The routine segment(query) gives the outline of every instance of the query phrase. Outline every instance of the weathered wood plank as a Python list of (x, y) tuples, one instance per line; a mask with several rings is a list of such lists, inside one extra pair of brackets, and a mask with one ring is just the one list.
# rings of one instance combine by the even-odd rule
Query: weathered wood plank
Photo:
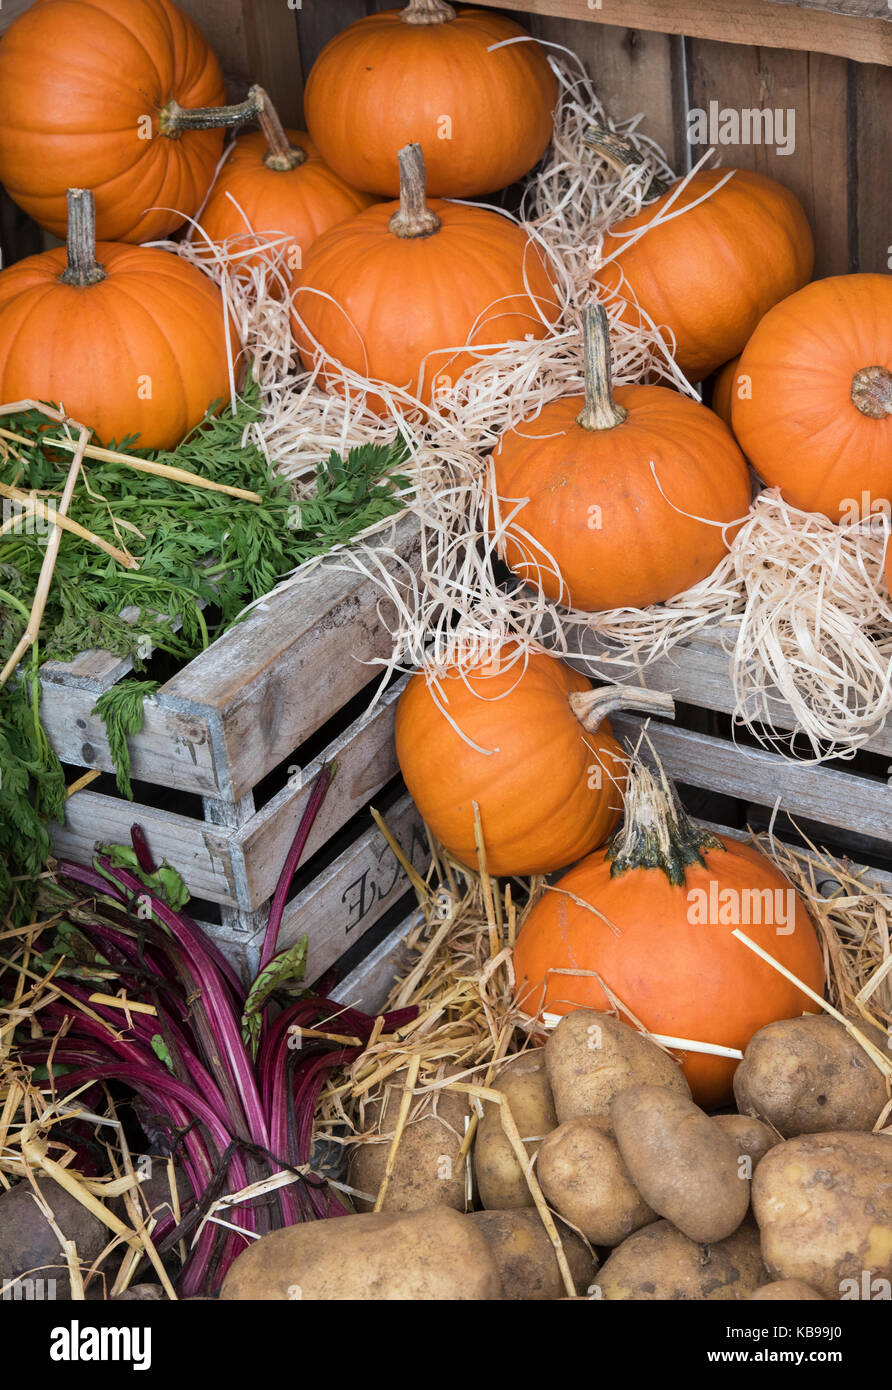
[[(218, 795), (217, 778), (208, 724), (200, 715), (187, 715), (163, 708), (154, 698), (144, 702), (144, 720), (141, 732), (130, 738), (131, 774), (134, 779), (205, 796)], [(53, 680), (42, 682), (40, 713), (51, 745), (62, 762), (73, 766), (112, 772), (114, 768), (104, 724), (100, 718), (92, 713), (97, 696), (93, 691)]]
[[(728, 741), (653, 721), (649, 725), (649, 737), (670, 776), (676, 780), (766, 806), (773, 806), (779, 798), (780, 809), (790, 814), (810, 817), (826, 824), (856, 831), (887, 840), (892, 824), (892, 787), (883, 781), (823, 767), (808, 767), (788, 761), (769, 752), (736, 746)], [(641, 720), (622, 714), (611, 718), (615, 733), (621, 738), (635, 740), (642, 726)]]
[(619, 17), (627, 27), (772, 48), (807, 50), (832, 54), (862, 62), (892, 64), (892, 34), (882, 19), (870, 19), (813, 9), (806, 17), (792, 6), (775, 4), (772, 0), (622, 0), (622, 4), (607, 0), (603, 5), (587, 4), (579, 0), (487, 0), (490, 7), (604, 23), (615, 23)]
[(165, 859), (179, 871), (193, 896), (209, 901), (234, 906), (236, 902), (229, 845), (231, 831), (211, 824), (86, 789), (68, 799), (65, 826), (53, 824), (50, 828), (54, 855), (81, 863), (91, 863), (96, 842), (127, 842), (131, 824), (138, 823), (144, 830), (151, 852), (157, 861)]
[(406, 939), (418, 921), (419, 913), (412, 912), (372, 950), (332, 991), (331, 996), (337, 1002), (375, 1015), (382, 1010), (399, 971), (410, 962), (412, 957), (406, 946)]
[(308, 767), (293, 767), (291, 781), (237, 832), (231, 845), (236, 884), (240, 903), (252, 910), (272, 896), (283, 864), (311, 794), (316, 777), (325, 764), (337, 763), (337, 772), (314, 823), (303, 855), (306, 861), (399, 772), (393, 734), (395, 706), (406, 683), (404, 678), (385, 693), (374, 710), (365, 712)]
[[(375, 676), (375, 668), (367, 663), (390, 658), (393, 643), (379, 613), (384, 604), (380, 584), (359, 574), (343, 556), (331, 556), (299, 584), (267, 600), (167, 682), (157, 697), (164, 706), (185, 713), (204, 713), (211, 723), (221, 789), (227, 799), (238, 800)], [(375, 543), (382, 549), (392, 546), (403, 559), (386, 561), (386, 570), (399, 582), (407, 564), (415, 571), (420, 567), (420, 535), (416, 518), (404, 516)]]
[[(689, 107), (697, 112), (758, 110), (772, 112), (772, 143), (718, 146), (716, 151), (723, 165), (751, 169), (780, 181), (800, 198), (814, 234), (816, 247), (815, 277), (847, 273), (850, 267), (849, 228), (849, 188), (851, 167), (846, 118), (848, 66), (844, 58), (691, 39), (687, 45), (688, 61)], [(701, 157), (710, 146), (708, 142), (691, 147), (693, 159)]]
[(224, 73), (229, 98), (241, 100), (252, 83), (258, 82), (268, 90), (284, 122), (288, 125), (298, 122), (302, 86), (297, 34), (297, 8), (288, 0), (176, 0), (199, 26), (218, 58)]
[[(892, 72), (887, 67), (858, 66), (853, 73), (854, 97), (851, 124), (852, 159), (857, 168), (857, 191), (852, 269), (862, 272), (887, 273), (892, 269), (892, 231), (890, 227), (889, 209), (892, 205), (892, 161), (889, 148), (889, 125), (892, 108)], [(828, 198), (833, 196), (832, 188), (827, 189)]]
[[(278, 940), (279, 949), (285, 949), (306, 932), (308, 938), (307, 980), (317, 979), (404, 894), (408, 886), (406, 876), (380, 832), (374, 827), (368, 831), (286, 907)], [(388, 827), (413, 864), (423, 872), (429, 860), (429, 850), (420, 815), (409, 797), (405, 795), (385, 816)]]

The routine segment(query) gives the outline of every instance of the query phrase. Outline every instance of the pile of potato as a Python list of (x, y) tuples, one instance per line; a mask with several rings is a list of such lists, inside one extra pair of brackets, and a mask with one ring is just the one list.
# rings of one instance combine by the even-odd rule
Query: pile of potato
[[(562, 1019), (544, 1046), (509, 1059), (492, 1083), (509, 1104), (533, 1173), (554, 1216), (578, 1297), (590, 1299), (707, 1300), (884, 1298), (892, 1292), (892, 1136), (871, 1132), (888, 1101), (886, 1078), (844, 1027), (828, 1016), (809, 1016), (769, 1025), (754, 1036), (734, 1079), (738, 1113), (708, 1115), (694, 1103), (678, 1063), (651, 1040), (609, 1015), (578, 1009)], [(399, 1299), (558, 1299), (566, 1296), (556, 1251), (534, 1202), (530, 1184), (502, 1125), (500, 1104), (485, 1102), (473, 1149), (473, 1184), (459, 1153), (472, 1103), (465, 1094), (445, 1091), (403, 1133), (382, 1209), (265, 1235), (237, 1259), (224, 1282), (222, 1298)], [(350, 1185), (373, 1197), (383, 1178), (402, 1089), (399, 1077), (375, 1115), (380, 1136), (354, 1149)]]

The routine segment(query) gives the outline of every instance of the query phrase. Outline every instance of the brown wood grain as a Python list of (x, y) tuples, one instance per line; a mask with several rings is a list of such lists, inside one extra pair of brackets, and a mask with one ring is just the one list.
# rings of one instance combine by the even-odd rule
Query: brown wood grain
[[(776, 179), (794, 192), (801, 201), (814, 234), (816, 246), (815, 276), (844, 273), (850, 269), (849, 224), (849, 199), (852, 182), (846, 123), (848, 66), (844, 58), (692, 39), (687, 43), (688, 59), (689, 107), (709, 113), (711, 102), (717, 109), (782, 111), (785, 134), (790, 111), (795, 122), (792, 153), (779, 153), (777, 147), (760, 144), (718, 145), (717, 157), (724, 166), (752, 169)], [(709, 148), (709, 143), (690, 147), (696, 160)]]
[(178, 4), (199, 26), (221, 63), (230, 100), (242, 100), (252, 82), (258, 82), (268, 90), (285, 124), (297, 124), (300, 118), (302, 83), (297, 32), (297, 10), (288, 5), (288, 0), (177, 0)]
[(856, 151), (857, 189), (853, 222), (853, 269), (862, 272), (888, 273), (892, 268), (892, 160), (890, 156), (890, 121), (892, 117), (892, 69), (873, 66), (858, 66), (853, 73), (854, 100), (851, 112), (853, 146)]
[(549, 15), (604, 24), (620, 24), (637, 29), (767, 47), (812, 51), (834, 54), (863, 62), (892, 64), (892, 30), (884, 21), (814, 10), (805, 15), (792, 6), (775, 4), (773, 0), (604, 0), (602, 5), (590, 8), (586, 0), (527, 0), (519, 5), (516, 0), (487, 0), (490, 7), (523, 11), (528, 14)]

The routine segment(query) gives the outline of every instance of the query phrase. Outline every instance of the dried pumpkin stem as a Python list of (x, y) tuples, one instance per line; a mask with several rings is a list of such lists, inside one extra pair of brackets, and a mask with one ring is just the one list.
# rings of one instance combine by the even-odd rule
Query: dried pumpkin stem
[(68, 220), (67, 227), (67, 265), (59, 278), (62, 283), (82, 288), (98, 283), (106, 278), (106, 272), (96, 260), (96, 234), (95, 201), (91, 191), (78, 188), (67, 189)]
[(400, 17), (403, 23), (418, 25), (429, 25), (450, 22), (456, 18), (456, 12), (453, 6), (445, 0), (412, 0), (401, 13)]
[(608, 320), (604, 306), (590, 302), (583, 309), (585, 407), (577, 418), (577, 424), (588, 430), (602, 430), (615, 428), (626, 420), (628, 412), (614, 401), (612, 389), (611, 358)]
[(178, 138), (184, 131), (205, 130), (234, 126), (259, 118), (259, 109), (254, 96), (250, 94), (246, 100), (236, 104), (203, 108), (183, 108), (174, 98), (158, 112), (159, 133), (169, 138)]
[(255, 84), (249, 91), (249, 100), (253, 100), (257, 108), (257, 119), (268, 146), (268, 151), (263, 161), (267, 167), (278, 172), (287, 172), (303, 164), (306, 160), (307, 156), (305, 151), (291, 144), (275, 108), (267, 92), (260, 86)]
[(686, 814), (660, 762), (656, 760), (659, 784), (650, 769), (634, 757), (629, 762), (624, 800), (624, 822), (613, 838), (606, 854), (611, 861), (611, 878), (635, 868), (657, 868), (663, 871), (674, 886), (684, 885), (686, 867), (695, 864), (707, 866), (703, 851), (710, 849), (725, 850), (722, 842), (704, 827), (696, 824)]
[(868, 418), (881, 419), (892, 413), (892, 373), (885, 367), (878, 364), (859, 370), (853, 377), (851, 391), (851, 399), (859, 411)]
[(612, 713), (625, 709), (654, 714), (674, 715), (674, 701), (670, 695), (644, 689), (615, 685), (589, 691), (571, 693), (568, 698), (572, 711), (587, 732), (596, 733), (605, 719)]
[(435, 234), (442, 224), (436, 213), (426, 205), (426, 178), (424, 158), (420, 144), (412, 143), (401, 149), (398, 156), (400, 173), (400, 208), (390, 219), (388, 226), (392, 233), (404, 239), (422, 238)]
[[(621, 175), (629, 168), (642, 167), (643, 163), (642, 157), (631, 141), (615, 132), (593, 124), (585, 133), (583, 137), (584, 144), (593, 149), (614, 169)], [(654, 174), (645, 193), (645, 201), (662, 196), (669, 191), (670, 185)]]

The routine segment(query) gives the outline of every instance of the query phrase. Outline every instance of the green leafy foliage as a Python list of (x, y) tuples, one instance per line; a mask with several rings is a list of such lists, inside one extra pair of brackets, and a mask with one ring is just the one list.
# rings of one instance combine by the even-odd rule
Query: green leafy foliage
[(125, 868), (136, 877), (154, 894), (175, 911), (180, 911), (188, 903), (190, 895), (185, 883), (178, 871), (166, 861), (162, 861), (161, 865), (152, 872), (146, 872), (141, 868), (135, 850), (129, 845), (117, 844), (97, 846), (98, 851), (108, 858), (113, 868)]
[(132, 678), (121, 680), (101, 695), (93, 708), (92, 713), (102, 718), (106, 728), (110, 752), (114, 761), (118, 791), (129, 800), (134, 800), (130, 777), (131, 766), (128, 736), (138, 733), (142, 728), (144, 713), (144, 700), (153, 696), (159, 687), (159, 682)]
[(293, 987), (294, 983), (303, 979), (305, 975), (308, 944), (307, 936), (303, 936), (293, 945), (275, 955), (252, 983), (245, 1004), (241, 1024), (243, 1041), (250, 1046), (255, 1057), (261, 1038), (263, 1019), (263, 1011), (271, 996), (276, 990)]

